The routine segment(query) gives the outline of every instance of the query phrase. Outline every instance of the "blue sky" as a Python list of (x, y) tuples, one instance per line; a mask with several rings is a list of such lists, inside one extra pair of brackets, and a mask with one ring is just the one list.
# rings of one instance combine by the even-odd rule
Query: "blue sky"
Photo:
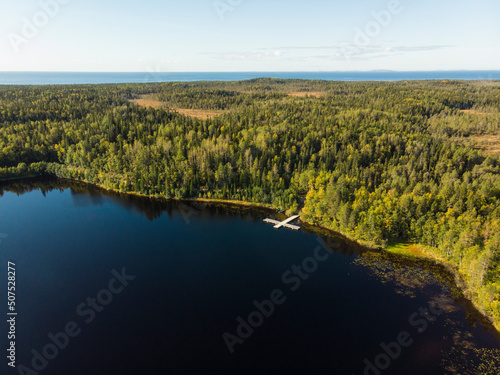
[(3, 0), (0, 7), (0, 71), (143, 71), (147, 72), (194, 71), (313, 71), (394, 70), (500, 70), (500, 1), (496, 0), (371, 0), (343, 1), (329, 0), (105, 0)]

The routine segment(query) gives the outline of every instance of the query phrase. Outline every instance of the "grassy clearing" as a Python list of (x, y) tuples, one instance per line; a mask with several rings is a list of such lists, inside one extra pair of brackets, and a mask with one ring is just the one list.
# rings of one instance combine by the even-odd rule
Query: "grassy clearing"
[(223, 114), (227, 112), (228, 111), (216, 110), (210, 110), (194, 109), (190, 109), (174, 108), (172, 110), (180, 114), (191, 117), (199, 119), (204, 120), (210, 119)]
[(482, 136), (472, 136), (468, 138), (469, 142), (476, 147), (488, 153), (496, 155), (500, 155), (500, 135), (484, 135)]
[(131, 102), (136, 104), (140, 106), (148, 108), (148, 107), (157, 108), (167, 107), (166, 106), (167, 103), (156, 100), (151, 96), (149, 95), (143, 95), (145, 96), (141, 96), (141, 98), (131, 100)]
[(157, 109), (162, 108), (170, 110), (186, 116), (196, 118), (201, 120), (205, 120), (213, 118), (227, 112), (228, 111), (216, 110), (192, 109), (179, 108), (175, 107), (170, 107), (167, 102), (157, 101), (153, 96), (149, 95), (144, 95), (140, 98), (131, 100), (131, 102), (143, 107), (149, 108), (150, 107)]
[(474, 115), (490, 115), (494, 113), (495, 112), (485, 112), (477, 110), (471, 109), (467, 110), (462, 110), (459, 112)]
[(325, 95), (327, 93), (323, 92), (292, 92), (287, 95), (294, 97), (314, 97), (319, 98)]
[(418, 245), (406, 243), (399, 243), (388, 246), (386, 250), (391, 253), (413, 258), (418, 258), (435, 259), (424, 251)]

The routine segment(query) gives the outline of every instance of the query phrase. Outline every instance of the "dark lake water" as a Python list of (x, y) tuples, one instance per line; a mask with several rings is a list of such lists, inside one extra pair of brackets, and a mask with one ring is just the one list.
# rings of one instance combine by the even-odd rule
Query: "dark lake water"
[[(39, 374), (122, 374), (410, 374), (481, 373), (479, 368), (500, 353), (500, 340), (454, 287), (452, 277), (439, 267), (367, 251), (339, 237), (313, 231), (306, 226), (302, 231), (276, 230), (261, 221), (273, 212), (257, 209), (214, 206), (197, 206), (110, 194), (82, 184), (51, 180), (14, 182), (0, 187), (0, 258), (1, 312), (4, 316), (1, 332), (2, 350), (7, 343), (7, 262), (14, 262), (16, 270), (16, 365), (40, 368)], [(2, 354), (2, 374), (17, 374)]]
[(281, 79), (303, 79), (337, 81), (388, 81), (411, 80), (440, 80), (445, 79), (468, 80), (485, 80), (500, 79), (500, 71), (373, 71), (365, 72), (361, 71), (347, 72), (156, 72), (149, 72), (0, 72), (0, 85), (37, 85), (70, 84), (138, 83), (159, 82), (225, 81), (236, 81), (267, 77)]

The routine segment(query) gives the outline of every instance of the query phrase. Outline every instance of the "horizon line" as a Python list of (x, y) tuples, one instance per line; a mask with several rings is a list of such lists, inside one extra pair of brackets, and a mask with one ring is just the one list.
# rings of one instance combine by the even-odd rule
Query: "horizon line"
[(444, 69), (434, 70), (393, 70), (378, 69), (374, 70), (303, 70), (305, 71), (298, 70), (276, 71), (271, 70), (245, 71), (227, 71), (223, 70), (219, 71), (161, 71), (157, 72), (141, 71), (76, 71), (54, 70), (42, 70), (38, 71), (30, 70), (0, 70), (0, 73), (140, 73), (161, 74), (184, 73), (409, 73), (407, 72), (416, 73), (439, 72), (500, 72), (500, 69), (456, 69), (448, 70)]

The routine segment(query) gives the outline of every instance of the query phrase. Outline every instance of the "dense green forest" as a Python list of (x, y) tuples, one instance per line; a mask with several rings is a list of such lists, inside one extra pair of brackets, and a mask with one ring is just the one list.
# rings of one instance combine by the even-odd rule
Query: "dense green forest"
[[(339, 82), (258, 79), (250, 81), (113, 85), (49, 86), (0, 86), (0, 179), (47, 174), (86, 181), (116, 190), (170, 198), (192, 197), (236, 200), (261, 203), (293, 212), (301, 211), (303, 219), (343, 233), (362, 242), (380, 246), (403, 242), (419, 244), (455, 267), (467, 285), (470, 298), (500, 326), (500, 82), (423, 81), (419, 82)], [(182, 114), (181, 109), (218, 111), (218, 115), (204, 120)], [(133, 101), (140, 98), (163, 103), (157, 108), (142, 106)]]

